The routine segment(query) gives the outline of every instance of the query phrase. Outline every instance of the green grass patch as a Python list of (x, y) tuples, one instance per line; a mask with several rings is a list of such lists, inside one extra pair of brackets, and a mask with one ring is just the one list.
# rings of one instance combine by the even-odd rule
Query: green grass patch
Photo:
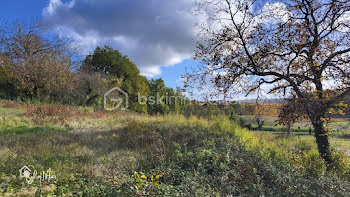
[(0, 107), (0, 116), (4, 117), (8, 117), (8, 118), (12, 117), (16, 117), (24, 114), (25, 112), (25, 110), (23, 109), (14, 108), (10, 108)]
[[(14, 118), (5, 118), (0, 128), (0, 196), (130, 196), (350, 196), (350, 160), (340, 151), (334, 150), (334, 156), (337, 164), (332, 172), (327, 172), (323, 161), (320, 157), (311, 136), (297, 136), (290, 138), (270, 132), (259, 132), (242, 129), (234, 122), (224, 117), (213, 117), (209, 120), (194, 117), (188, 118), (172, 115), (151, 117), (127, 113), (123, 114), (91, 112), (73, 113), (69, 110), (51, 106), (32, 110), (36, 116), (34, 117), (12, 112)], [(58, 177), (50, 182), (44, 181), (40, 184), (37, 180), (28, 185), (23, 178), (19, 178), (18, 170), (25, 165), (33, 165), (36, 170), (41, 171), (49, 169)]]

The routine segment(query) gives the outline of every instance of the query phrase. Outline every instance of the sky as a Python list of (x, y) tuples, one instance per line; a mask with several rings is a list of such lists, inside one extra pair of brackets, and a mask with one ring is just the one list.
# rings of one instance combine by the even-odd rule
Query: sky
[[(194, 14), (195, 10), (194, 0), (29, 0), (0, 0), (0, 22), (10, 22), (18, 19), (24, 21), (29, 21), (35, 19), (39, 19), (45, 22), (53, 32), (63, 38), (68, 38), (73, 40), (78, 44), (82, 57), (93, 52), (96, 47), (110, 46), (118, 50), (123, 54), (128, 56), (137, 66), (142, 74), (149, 79), (154, 78), (163, 78), (166, 86), (171, 88), (182, 87), (181, 76), (199, 64), (192, 59), (194, 54), (196, 36), (195, 35), (195, 24), (200, 23), (202, 19)], [(256, 97), (256, 94), (246, 98), (244, 93), (235, 96), (234, 100), (249, 99)]]
[(0, 13), (1, 22), (10, 22), (17, 19), (27, 21), (38, 19), (42, 20), (48, 24), (51, 29), (62, 37), (75, 40), (78, 44), (83, 55), (93, 52), (96, 46), (103, 46), (107, 45), (119, 50), (130, 58), (138, 67), (143, 75), (149, 78), (163, 78), (165, 82), (166, 86), (174, 88), (181, 85), (180, 79), (186, 68), (194, 67), (196, 62), (192, 60), (195, 43), (193, 37), (193, 26), (195, 22), (193, 14), (193, 0), (154, 0), (150, 1), (140, 0), (113, 0), (25, 0), (1, 0)]
[[(82, 57), (93, 52), (96, 47), (110, 46), (118, 50), (123, 54), (128, 56), (137, 66), (142, 74), (149, 79), (154, 78), (163, 78), (167, 87), (175, 88), (182, 86), (181, 77), (187, 70), (191, 72), (191, 68), (196, 67), (199, 63), (193, 60), (196, 39), (200, 39), (195, 34), (195, 24), (201, 24), (203, 19), (195, 15), (195, 0), (0, 0), (0, 25), (18, 19), (27, 22), (35, 19), (39, 19), (45, 22), (53, 32), (63, 38), (68, 38), (76, 42), (79, 46)], [(271, 0), (268, 0), (256, 5), (259, 5), (254, 9), (257, 13), (260, 9), (264, 13), (273, 13), (273, 17), (279, 15), (284, 6)], [(250, 99), (257, 96), (253, 94), (246, 98), (244, 92), (235, 96), (235, 100), (246, 99)], [(272, 85), (261, 86), (265, 92), (272, 88)], [(204, 86), (204, 90), (208, 89), (206, 93), (211, 91), (210, 86)], [(269, 94), (267, 98), (276, 98), (275, 95)]]

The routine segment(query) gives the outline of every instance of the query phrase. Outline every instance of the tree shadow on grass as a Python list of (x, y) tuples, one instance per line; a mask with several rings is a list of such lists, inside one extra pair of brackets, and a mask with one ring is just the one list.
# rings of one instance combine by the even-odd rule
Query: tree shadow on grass
[(350, 140), (350, 134), (345, 134), (338, 137), (338, 138)]
[[(287, 133), (287, 128), (279, 127), (267, 127), (263, 126), (262, 128), (254, 127), (251, 128), (252, 131), (259, 131), (276, 132), (280, 132)], [(295, 128), (291, 128), (291, 132), (293, 133), (297, 133), (299, 135), (304, 135), (308, 134), (308, 128), (301, 128), (299, 129)]]
[(65, 128), (57, 128), (49, 126), (38, 126), (32, 127), (22, 126), (19, 126), (15, 127), (7, 128), (0, 130), (0, 135), (12, 135), (31, 134), (50, 134), (60, 132), (64, 132), (70, 129)]
[(55, 162), (67, 163), (66, 158), (69, 158), (70, 162), (81, 165), (95, 162), (100, 158), (107, 156), (111, 159), (117, 161), (120, 155), (132, 153), (136, 155), (136, 153), (141, 153), (145, 151), (154, 150), (164, 151), (173, 146), (173, 142), (186, 144), (187, 149), (188, 148), (202, 145), (207, 136), (206, 132), (192, 132), (193, 128), (184, 126), (179, 128), (159, 128), (140, 125), (140, 128), (136, 128), (124, 127), (107, 130), (97, 130), (93, 129), (79, 130), (72, 130), (68, 132), (63, 132), (57, 129), (41, 127), (28, 129), (28, 128), (17, 127), (5, 132), (12, 135), (0, 135), (0, 146), (8, 147), (12, 150), (18, 150), (16, 153), (22, 155), (30, 151), (30, 155), (25, 158), (40, 158), (37, 160), (51, 165)]
[(66, 146), (73, 144), (79, 144), (80, 147), (86, 147), (99, 155), (106, 155), (117, 150), (142, 152), (143, 151), (153, 147), (164, 148), (170, 146), (172, 146), (173, 142), (180, 143), (185, 143), (187, 147), (196, 146), (202, 143), (202, 142), (207, 136), (204, 132), (192, 132), (190, 128), (185, 126), (171, 131), (155, 128), (151, 128), (144, 125), (140, 130), (134, 130), (127, 127), (109, 130), (99, 131), (91, 131), (87, 130), (82, 132), (75, 133), (75, 132), (58, 133), (54, 136), (50, 137), (47, 142), (55, 145)]

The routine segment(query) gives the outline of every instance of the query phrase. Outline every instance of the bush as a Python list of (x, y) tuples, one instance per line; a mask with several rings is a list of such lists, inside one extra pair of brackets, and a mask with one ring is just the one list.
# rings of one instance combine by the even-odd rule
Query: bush
[(32, 118), (35, 124), (39, 124), (40, 125), (49, 123), (54, 124), (63, 124), (75, 118), (79, 118), (86, 114), (86, 112), (80, 111), (78, 108), (69, 106), (55, 105), (34, 105), (32, 106), (27, 108), (26, 116)]
[[(284, 149), (278, 150), (275, 143), (268, 143), (236, 127), (233, 122), (218, 116), (207, 126), (202, 127), (201, 119), (178, 123), (173, 122), (141, 123), (132, 122), (126, 129), (129, 134), (127, 138), (132, 147), (136, 144), (143, 144), (144, 156), (139, 169), (146, 175), (142, 185), (137, 191), (133, 191), (135, 195), (161, 195), (184, 196), (242, 196), (327, 196), (331, 195), (338, 196), (346, 196), (350, 194), (348, 189), (349, 182), (339, 179), (335, 174), (325, 172), (325, 166), (317, 151), (312, 149), (308, 143), (298, 142), (295, 153), (291, 153)], [(151, 186), (149, 177), (156, 174), (162, 174), (161, 178), (157, 180), (157, 186)], [(132, 142), (129, 140), (137, 136), (141, 136), (142, 140)], [(140, 185), (138, 181), (130, 184), (130, 188), (135, 188), (135, 184)]]

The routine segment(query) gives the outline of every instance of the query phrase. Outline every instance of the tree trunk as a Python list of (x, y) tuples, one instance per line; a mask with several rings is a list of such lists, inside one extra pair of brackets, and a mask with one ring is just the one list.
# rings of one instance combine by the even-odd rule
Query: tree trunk
[(330, 146), (329, 142), (328, 135), (323, 126), (323, 121), (321, 121), (321, 117), (316, 117), (312, 123), (313, 124), (316, 141), (318, 148), (318, 150), (322, 158), (326, 161), (327, 165), (327, 169), (330, 169), (333, 163), (333, 160), (331, 156)]
[(291, 122), (288, 121), (287, 124), (287, 134), (289, 138), (291, 135)]

